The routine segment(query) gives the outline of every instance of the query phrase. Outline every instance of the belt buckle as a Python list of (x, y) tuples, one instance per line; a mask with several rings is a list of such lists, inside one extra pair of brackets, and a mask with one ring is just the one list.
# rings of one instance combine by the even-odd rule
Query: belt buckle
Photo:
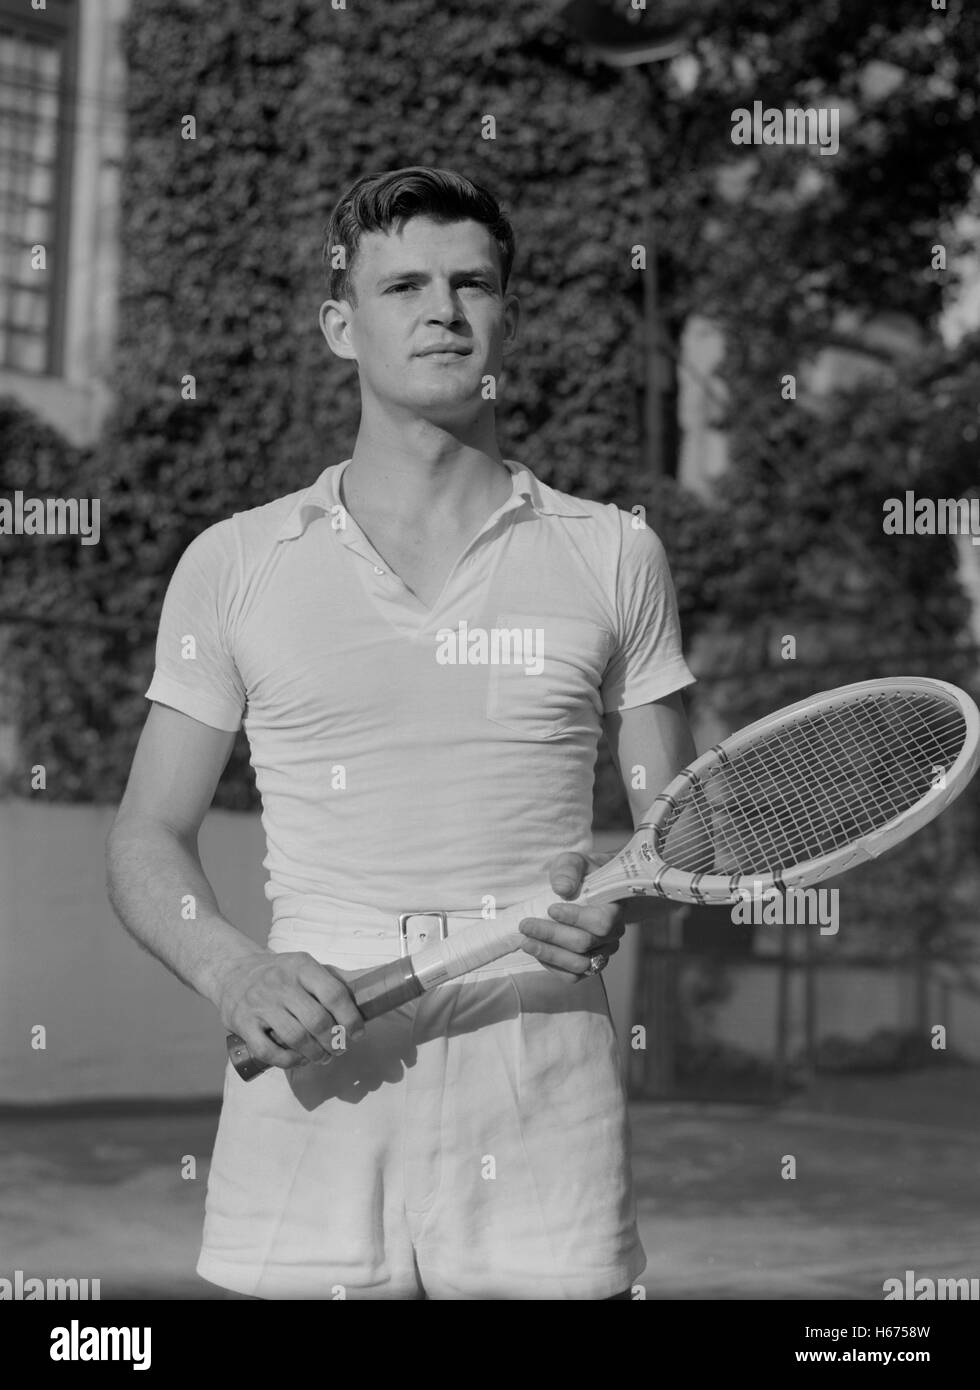
[[(445, 940), (448, 935), (447, 912), (438, 910), (424, 910), (399, 914), (398, 920), (400, 947), (400, 955), (404, 957), (410, 954), (408, 948), (408, 923), (412, 918), (421, 917), (432, 917), (438, 919), (439, 925), (439, 941)], [(429, 944), (427, 935), (423, 933), (420, 937), (420, 946)]]

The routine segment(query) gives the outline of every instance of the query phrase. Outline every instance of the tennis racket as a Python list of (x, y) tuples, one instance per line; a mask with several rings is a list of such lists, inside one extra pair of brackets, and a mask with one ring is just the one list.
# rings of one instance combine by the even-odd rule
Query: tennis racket
[[(980, 713), (969, 695), (951, 684), (926, 678), (896, 678), (851, 684), (792, 704), (734, 733), (690, 764), (657, 796), (630, 841), (612, 860), (587, 875), (576, 902), (588, 905), (649, 895), (694, 904), (731, 904), (746, 891), (783, 890), (813, 884), (879, 856), (934, 819), (968, 785), (980, 760)], [(527, 917), (546, 917), (557, 896), (550, 890), (502, 911), (495, 920), (477, 922), (416, 954), (364, 972), (348, 983), (361, 1014), (368, 1020), (433, 988), (523, 947), (519, 924)], [(229, 1056), (245, 1080), (266, 1069), (235, 1034), (228, 1036)]]

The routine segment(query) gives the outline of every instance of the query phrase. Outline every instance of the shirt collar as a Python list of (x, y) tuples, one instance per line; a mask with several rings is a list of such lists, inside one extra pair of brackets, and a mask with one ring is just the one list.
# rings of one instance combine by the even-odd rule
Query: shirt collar
[[(328, 466), (310, 487), (302, 491), (277, 532), (276, 541), (298, 538), (302, 535), (310, 521), (317, 512), (331, 514), (335, 508), (342, 508), (340, 484), (343, 473), (351, 461), (347, 459), (338, 464)], [(587, 507), (569, 495), (556, 491), (540, 481), (526, 467), (514, 460), (504, 459), (503, 463), (512, 475), (512, 497), (504, 508), (511, 511), (527, 502), (538, 515), (585, 516), (590, 514)]]

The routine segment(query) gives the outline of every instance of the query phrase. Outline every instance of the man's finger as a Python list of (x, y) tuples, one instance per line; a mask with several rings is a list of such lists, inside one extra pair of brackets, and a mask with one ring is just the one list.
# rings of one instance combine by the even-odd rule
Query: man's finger
[[(285, 1006), (322, 1050), (322, 1054), (311, 1059), (317, 1061), (327, 1061), (346, 1050), (349, 1036), (347, 1029), (339, 1023), (331, 1011), (322, 1007), (314, 997), (304, 991), (284, 1001)], [(307, 1049), (301, 1045), (296, 1049), (305, 1053)]]
[(619, 942), (605, 943), (592, 942), (592, 949), (587, 952), (569, 949), (563, 944), (550, 943), (530, 937), (524, 949), (549, 970), (566, 975), (577, 980), (592, 974), (590, 966), (592, 956), (599, 954), (609, 956), (614, 955), (619, 946)]
[(346, 984), (315, 960), (311, 960), (299, 976), (300, 983), (352, 1038), (357, 1038), (364, 1029), (364, 1021)]
[(287, 1070), (307, 1063), (308, 1059), (293, 1048), (287, 1046), (271, 1024), (257, 1019), (248, 1026), (243, 1026), (241, 1034), (253, 1058), (268, 1067), (276, 1067)]
[(569, 898), (574, 897), (578, 892), (588, 867), (588, 862), (583, 854), (568, 851), (560, 854), (549, 864), (549, 880), (551, 888), (562, 897)]
[[(619, 948), (621, 932), (615, 931), (611, 933), (607, 931), (602, 934), (580, 927), (556, 922), (550, 919), (526, 918), (520, 923), (519, 931), (533, 943), (553, 944), (565, 952), (572, 952), (586, 957), (601, 951), (611, 955)], [(524, 950), (533, 955), (539, 953), (525, 945)]]
[(271, 1021), (270, 1025), (277, 1041), (285, 1048), (299, 1055), (307, 1062), (315, 1063), (323, 1061), (329, 1054), (317, 1038), (312, 1035), (301, 1021), (294, 1016), (288, 1009), (284, 1008), (280, 1011), (269, 1011)]
[[(547, 919), (527, 918), (520, 925), (520, 933), (535, 943), (554, 944), (561, 946), (563, 950), (583, 954), (593, 949), (595, 939), (593, 935), (584, 929), (559, 923)], [(537, 954), (534, 950), (524, 947), (531, 954)]]
[(625, 923), (618, 912), (610, 912), (608, 905), (593, 905), (570, 903), (558, 903), (548, 907), (549, 917), (565, 924), (580, 927), (597, 935), (622, 934), (625, 930)]

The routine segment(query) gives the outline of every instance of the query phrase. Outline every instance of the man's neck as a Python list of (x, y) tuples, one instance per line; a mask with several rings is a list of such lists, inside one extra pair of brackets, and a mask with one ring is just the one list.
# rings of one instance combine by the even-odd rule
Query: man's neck
[(510, 478), (492, 430), (488, 438), (468, 440), (428, 425), (423, 429), (407, 429), (395, 439), (364, 430), (363, 424), (341, 484), (345, 503), (354, 516), (397, 519), (400, 526), (418, 531), (455, 525), (462, 529), (484, 519), (510, 495)]

